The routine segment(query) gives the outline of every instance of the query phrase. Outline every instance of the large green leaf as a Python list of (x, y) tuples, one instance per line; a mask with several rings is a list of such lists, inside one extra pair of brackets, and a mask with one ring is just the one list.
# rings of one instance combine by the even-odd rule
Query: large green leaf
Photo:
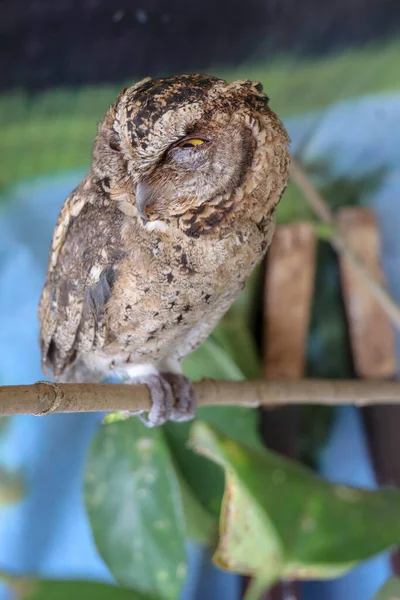
[[(163, 429), (176, 465), (182, 479), (186, 484), (194, 497), (213, 519), (217, 528), (217, 518), (219, 514), (222, 498), (224, 486), (224, 477), (222, 469), (218, 466), (195, 454), (188, 446), (189, 433), (192, 423), (167, 423)], [(187, 516), (188, 512), (186, 509), (185, 513)]]
[(380, 589), (378, 593), (374, 598), (374, 600), (400, 600), (400, 578), (396, 577), (387, 581), (385, 585)]
[(183, 362), (183, 368), (185, 375), (194, 381), (198, 381), (203, 378), (226, 379), (238, 381), (245, 379), (245, 376), (229, 354), (211, 335), (199, 348), (185, 358)]
[(11, 585), (14, 591), (16, 600), (120, 600), (152, 600), (151, 596), (146, 596), (130, 589), (118, 587), (112, 585), (86, 581), (36, 580), (13, 578), (5, 577), (6, 581)]
[(225, 468), (226, 483), (220, 527), (220, 543), (213, 560), (223, 568), (261, 578), (270, 583), (279, 578), (316, 579), (338, 576), (356, 563), (400, 542), (400, 491), (391, 489), (374, 492), (328, 483), (300, 465), (272, 452), (250, 448), (227, 438), (206, 424), (198, 422), (193, 426), (192, 439), (196, 451), (207, 456)]
[[(221, 468), (215, 464), (196, 454), (189, 448), (188, 441), (192, 424), (180, 424), (168, 423), (165, 428), (168, 443), (182, 477), (187, 484), (194, 496), (208, 514), (217, 518), (220, 513), (224, 487), (224, 474)], [(260, 447), (261, 443), (257, 433), (259, 416), (257, 410), (238, 407), (203, 407), (198, 410), (198, 418), (213, 424), (226, 433), (228, 437), (235, 439), (253, 447)], [(194, 524), (189, 526), (189, 530), (193, 531)], [(215, 529), (211, 527), (209, 530), (212, 535)]]
[(237, 312), (233, 311), (228, 313), (217, 328), (213, 331), (213, 338), (226, 352), (238, 367), (246, 379), (254, 379), (260, 377), (261, 371), (261, 362), (254, 338), (244, 320)]
[(181, 473), (177, 470), (177, 474), (180, 485), (181, 495), (184, 513), (186, 528), (186, 533), (187, 537), (199, 543), (207, 544), (216, 535), (217, 527), (217, 522), (215, 518), (201, 503), (195, 495), (192, 489)]
[[(215, 518), (219, 516), (224, 488), (224, 473), (220, 467), (193, 452), (188, 445), (189, 436), (192, 423), (168, 423), (164, 429), (173, 457), (182, 478), (187, 484), (195, 498), (207, 512)], [(198, 411), (198, 418), (216, 426), (229, 437), (253, 447), (262, 447), (257, 433), (258, 429), (259, 415), (254, 409), (238, 407), (224, 407), (201, 407)], [(185, 503), (185, 517), (189, 517), (189, 508)], [(194, 523), (189, 525), (188, 531), (193, 531)], [(191, 511), (197, 511), (196, 507), (192, 507)], [(209, 531), (213, 533), (212, 526)]]
[[(168, 423), (164, 429), (175, 462), (180, 471), (182, 478), (188, 485), (194, 495), (209, 514), (218, 517), (222, 499), (224, 484), (224, 476), (221, 468), (194, 453), (187, 447), (191, 423), (181, 424)], [(186, 375), (195, 380), (206, 376), (218, 379), (231, 379), (239, 381), (245, 379), (244, 375), (238, 367), (226, 349), (215, 339), (213, 333), (200, 348), (186, 359), (184, 363), (184, 371)], [(219, 407), (203, 407), (198, 410), (198, 418), (214, 424), (232, 438), (252, 446), (261, 444), (258, 437), (259, 415), (257, 410), (247, 408), (223, 406)]]
[(161, 599), (170, 599), (177, 597), (186, 573), (185, 536), (185, 524), (179, 484), (170, 454), (161, 428), (149, 429), (135, 418), (101, 427), (94, 440), (86, 466), (85, 479), (85, 499), (94, 538), (97, 548), (118, 583), (128, 586)]

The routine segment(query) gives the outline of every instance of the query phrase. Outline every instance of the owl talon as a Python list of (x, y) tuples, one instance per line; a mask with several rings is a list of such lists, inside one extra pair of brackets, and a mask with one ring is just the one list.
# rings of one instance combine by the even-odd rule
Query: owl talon
[(169, 418), (171, 421), (182, 422), (191, 420), (195, 417), (197, 405), (195, 389), (192, 382), (186, 377), (184, 375), (172, 373), (164, 373), (163, 378), (168, 382), (171, 387), (175, 401), (175, 403), (172, 408), (170, 417)]
[(173, 407), (173, 395), (171, 387), (165, 379), (160, 375), (149, 375), (141, 378), (137, 378), (131, 383), (140, 384), (145, 384), (149, 389), (152, 400), (152, 406), (149, 412), (145, 414), (141, 411), (140, 413), (136, 413), (144, 424), (148, 427), (156, 427), (165, 423), (169, 420)]
[(150, 410), (147, 414), (139, 413), (133, 413), (138, 415), (141, 421), (148, 427), (153, 427), (162, 425), (169, 420), (179, 422), (187, 421), (194, 418), (196, 410), (196, 398), (194, 388), (192, 382), (183, 375), (168, 373), (164, 373), (159, 375), (149, 375), (144, 377), (136, 378), (131, 382), (137, 384), (144, 384), (148, 386), (152, 400), (152, 406)]

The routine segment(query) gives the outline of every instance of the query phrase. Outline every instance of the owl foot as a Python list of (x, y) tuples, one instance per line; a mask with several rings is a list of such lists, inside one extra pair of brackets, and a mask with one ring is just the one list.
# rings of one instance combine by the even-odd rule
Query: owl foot
[(181, 422), (191, 420), (195, 417), (197, 405), (196, 394), (193, 384), (188, 378), (181, 374), (169, 373), (165, 373), (161, 376), (167, 381), (171, 388), (175, 401), (172, 408), (171, 415), (169, 419), (176, 422)]
[(195, 417), (196, 409), (196, 394), (192, 382), (182, 374), (166, 373), (144, 376), (143, 377), (134, 379), (134, 383), (140, 383), (148, 386), (152, 400), (152, 407), (147, 415), (139, 414), (139, 417), (144, 424), (149, 427), (153, 427), (164, 424), (168, 421), (182, 422), (190, 420)]

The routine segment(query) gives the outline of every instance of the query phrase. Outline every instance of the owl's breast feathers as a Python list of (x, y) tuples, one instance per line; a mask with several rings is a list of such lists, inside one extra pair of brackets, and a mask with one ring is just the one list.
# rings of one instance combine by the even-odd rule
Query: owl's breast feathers
[[(98, 185), (88, 179), (82, 182), (67, 200), (58, 220), (49, 261), (48, 275), (39, 305), (40, 335), (43, 368), (57, 378), (66, 377), (77, 361), (85, 361), (93, 374), (97, 370), (103, 374), (119, 368), (126, 362), (142, 362), (148, 359), (161, 359), (167, 355), (182, 358), (204, 340), (230, 305), (244, 284), (249, 274), (266, 250), (273, 232), (273, 211), (258, 223), (245, 222), (224, 237), (213, 234), (197, 238), (188, 236), (177, 228), (164, 231), (146, 231), (136, 218), (126, 216), (119, 208), (117, 203), (109, 202), (106, 195), (98, 196)], [(66, 207), (71, 206), (76, 208), (68, 212)]]

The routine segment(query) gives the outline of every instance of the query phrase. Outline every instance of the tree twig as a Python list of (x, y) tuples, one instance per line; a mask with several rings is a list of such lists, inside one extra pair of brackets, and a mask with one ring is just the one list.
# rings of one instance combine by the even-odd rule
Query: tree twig
[[(294, 404), (320, 404), (333, 405), (354, 404), (359, 405), (382, 404), (400, 404), (400, 382), (395, 381), (367, 380), (319, 380), (315, 379), (293, 380), (255, 380), (243, 382), (223, 381), (205, 379), (195, 385), (199, 406), (212, 405), (232, 405), (252, 407), (262, 406), (273, 407)], [(10, 386), (0, 386), (0, 416), (20, 414), (34, 414), (40, 416), (57, 413), (96, 412), (149, 410), (151, 405), (148, 388), (144, 385), (110, 384), (56, 384), (48, 382), (38, 382), (32, 385)]]
[(362, 278), (366, 285), (398, 330), (400, 330), (400, 307), (389, 293), (374, 276), (366, 266), (362, 260), (349, 246), (341, 234), (337, 227), (335, 218), (331, 210), (306, 173), (296, 159), (292, 158), (291, 167), (291, 178), (303, 194), (305, 199), (319, 219), (330, 226), (333, 232), (330, 241), (335, 250), (340, 254), (344, 255), (352, 264)]

